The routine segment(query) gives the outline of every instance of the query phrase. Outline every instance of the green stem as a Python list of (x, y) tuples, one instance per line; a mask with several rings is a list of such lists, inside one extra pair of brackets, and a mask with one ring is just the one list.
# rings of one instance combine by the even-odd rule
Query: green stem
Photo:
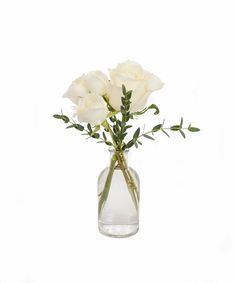
[(107, 121), (106, 119), (102, 124), (103, 127), (107, 130), (108, 130), (109, 133), (111, 137), (113, 144), (113, 145), (116, 150), (117, 146), (116, 142), (114, 138), (113, 132), (108, 122)]
[(98, 212), (99, 217), (101, 212), (104, 206), (107, 199), (109, 193), (113, 175), (116, 162), (117, 161), (116, 154), (114, 154), (111, 159), (108, 175), (106, 180), (104, 188), (99, 199)]
[(139, 192), (135, 182), (131, 173), (130, 172), (129, 167), (128, 169), (127, 163), (124, 156), (123, 151), (122, 152), (122, 156), (125, 167), (129, 176), (132, 190), (134, 190), (135, 193), (138, 201), (139, 203)]
[(138, 211), (139, 196), (139, 193), (137, 187), (133, 178), (129, 170), (124, 156), (123, 151), (117, 151), (116, 154), (118, 163), (126, 181), (127, 185), (129, 191), (135, 206)]

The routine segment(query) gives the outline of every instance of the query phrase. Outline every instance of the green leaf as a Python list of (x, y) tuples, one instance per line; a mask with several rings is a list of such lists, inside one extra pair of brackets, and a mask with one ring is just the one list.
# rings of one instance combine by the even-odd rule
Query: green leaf
[(192, 132), (196, 132), (200, 131), (200, 129), (196, 127), (192, 127), (191, 124), (190, 124), (188, 128), (189, 131)]
[(117, 125), (120, 127), (124, 126), (124, 123), (121, 122), (123, 121), (117, 120)]
[(52, 116), (57, 119), (61, 119), (61, 116), (63, 115), (55, 114)]
[(123, 95), (126, 95), (126, 90), (125, 85), (122, 84), (122, 89)]
[(71, 125), (66, 127), (66, 129), (73, 128), (74, 128), (74, 124)]
[(123, 115), (127, 114), (126, 113), (126, 110), (122, 105), (120, 109), (120, 110)]
[(127, 108), (127, 112), (125, 114), (126, 117), (129, 117), (130, 115), (130, 113)]
[(118, 144), (118, 138), (114, 133), (113, 138), (116, 144), (117, 142)]
[(129, 101), (132, 95), (132, 90), (131, 90), (127, 92), (126, 95), (126, 96)]
[(66, 124), (67, 123), (70, 121), (68, 117), (66, 115), (62, 115), (57, 114), (53, 115), (54, 118), (63, 120)]
[(111, 128), (113, 128), (114, 133), (118, 133), (119, 131), (119, 127), (118, 129), (117, 125), (115, 125)]
[(124, 133), (123, 135), (122, 133), (121, 139), (123, 140), (128, 133)]
[(182, 128), (183, 124), (183, 117), (181, 117), (180, 128)]
[(171, 129), (169, 130), (176, 131), (180, 130), (180, 126), (178, 125), (173, 125), (175, 126), (171, 126), (170, 128)]
[(130, 128), (132, 128), (132, 126), (130, 125), (126, 126), (124, 128), (125, 131)]
[(169, 137), (170, 137), (168, 133), (163, 129), (161, 129), (162, 132)]
[(93, 130), (93, 132), (96, 132), (100, 130), (100, 125), (96, 125)]
[(135, 147), (138, 148), (138, 144), (136, 143), (135, 142)]
[(127, 117), (128, 116), (124, 117), (125, 122), (128, 122), (129, 120), (129, 116)]
[(152, 132), (156, 132), (160, 130), (162, 126), (162, 124), (160, 124), (156, 125), (154, 128), (153, 126)]
[(133, 139), (136, 141), (139, 136), (140, 132), (140, 128), (138, 128), (135, 132), (133, 136)]
[(121, 97), (122, 104), (125, 105), (126, 105), (127, 101), (124, 97)]
[(110, 119), (109, 117), (110, 121), (114, 123), (115, 121), (115, 117), (110, 117)]
[(135, 143), (133, 140), (131, 140), (126, 144), (126, 148), (128, 148), (132, 147)]
[(66, 123), (68, 123), (70, 121), (68, 117), (64, 115), (62, 115), (62, 120)]
[(83, 131), (84, 130), (84, 126), (83, 126), (79, 124), (73, 124), (71, 125), (65, 128), (68, 128), (66, 129), (73, 128), (74, 128), (80, 131)]
[(92, 128), (90, 122), (89, 124), (88, 122), (87, 127), (90, 133), (91, 131), (92, 133)]
[(77, 130), (82, 131), (84, 130), (84, 126), (80, 125), (81, 124), (76, 124), (75, 127)]
[(105, 144), (111, 146), (113, 144), (111, 142), (107, 141), (105, 141)]
[(102, 134), (105, 141), (107, 140), (107, 138), (105, 132), (102, 133)]
[(186, 138), (185, 133), (180, 129), (179, 131), (183, 138)]
[(90, 136), (93, 138), (98, 139), (100, 136), (98, 133), (95, 133)]
[(133, 119), (135, 115), (136, 116), (142, 115), (150, 109), (155, 109), (154, 115), (160, 114), (158, 113), (160, 112), (158, 107), (156, 106), (158, 105), (152, 104), (148, 107), (143, 109), (143, 110), (132, 113), (131, 116), (132, 120)]
[(151, 140), (156, 140), (154, 138), (146, 134), (144, 134), (143, 137), (144, 137)]
[(154, 115), (160, 114), (158, 113), (160, 112), (158, 107), (156, 106), (158, 105), (153, 104), (151, 105), (147, 108), (147, 110), (151, 109), (155, 109), (156, 111), (155, 110)]

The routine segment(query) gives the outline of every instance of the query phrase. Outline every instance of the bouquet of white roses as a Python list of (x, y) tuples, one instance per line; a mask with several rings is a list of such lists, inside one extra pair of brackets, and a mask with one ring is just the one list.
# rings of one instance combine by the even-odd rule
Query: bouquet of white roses
[[(188, 127), (183, 127), (183, 121), (182, 117), (180, 123), (169, 127), (164, 127), (164, 122), (156, 124), (148, 131), (142, 132), (139, 127), (133, 130), (131, 122), (135, 119), (144, 114), (150, 110), (154, 111), (154, 115), (159, 114), (159, 108), (154, 104), (147, 106), (148, 98), (152, 92), (159, 90), (163, 87), (163, 83), (158, 77), (142, 68), (138, 63), (130, 61), (126, 61), (120, 64), (114, 69), (109, 69), (110, 79), (103, 73), (99, 71), (93, 71), (74, 80), (67, 91), (63, 96), (69, 99), (74, 103), (74, 116), (79, 122), (75, 121), (62, 113), (53, 115), (55, 118), (63, 120), (68, 125), (67, 128), (74, 128), (90, 138), (95, 139), (98, 143), (102, 143), (114, 149), (103, 190), (99, 196), (99, 206), (98, 210), (100, 215), (108, 197), (112, 179), (115, 168), (119, 168), (122, 172), (129, 192), (136, 210), (138, 210), (139, 198), (139, 190), (125, 159), (124, 151), (134, 146), (137, 147), (142, 144), (141, 140), (145, 138), (154, 140), (154, 133), (162, 132), (169, 136), (168, 131), (179, 131), (181, 135), (185, 138), (184, 129), (194, 133), (200, 130), (190, 124)], [(126, 134), (132, 130), (131, 138)]]

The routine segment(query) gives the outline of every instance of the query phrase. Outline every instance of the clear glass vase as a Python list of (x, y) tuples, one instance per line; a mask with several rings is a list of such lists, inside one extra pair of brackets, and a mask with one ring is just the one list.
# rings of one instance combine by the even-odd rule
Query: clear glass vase
[(101, 233), (107, 236), (120, 238), (123, 237), (127, 237), (136, 234), (139, 228), (139, 192), (140, 184), (138, 175), (135, 170), (129, 167), (127, 163), (128, 151), (116, 151), (110, 148), (110, 165), (102, 171), (98, 179), (98, 226)]

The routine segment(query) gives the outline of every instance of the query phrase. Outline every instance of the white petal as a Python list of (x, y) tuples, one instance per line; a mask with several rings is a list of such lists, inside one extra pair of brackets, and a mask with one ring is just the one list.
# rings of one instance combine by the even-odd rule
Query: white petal
[(77, 104), (80, 98), (84, 97), (88, 94), (88, 90), (86, 88), (82, 83), (79, 83), (73, 82), (70, 86), (67, 91), (63, 96), (64, 97), (70, 99), (73, 103)]
[(110, 93), (109, 98), (109, 102), (111, 105), (115, 110), (120, 111), (121, 103), (122, 92), (122, 88), (120, 87), (118, 87), (113, 85), (112, 84)]
[(109, 82), (107, 77), (106, 76), (106, 75), (99, 71), (92, 71), (87, 74), (85, 79), (87, 84), (87, 86), (90, 92), (102, 95), (106, 94)]
[(126, 61), (122, 63), (117, 65), (116, 69), (110, 70), (110, 74), (112, 78), (116, 77), (116, 75), (121, 75), (127, 78), (136, 79), (141, 79), (143, 76), (143, 70), (141, 65), (135, 62), (128, 60), (126, 60)]
[(147, 92), (145, 86), (144, 82), (143, 84), (139, 84), (141, 85), (136, 89), (133, 92), (131, 97), (131, 101), (130, 110), (132, 113), (138, 111), (142, 110), (146, 105), (148, 98), (150, 94), (150, 92)]
[(106, 104), (101, 96), (94, 94), (88, 94), (85, 98), (81, 99), (79, 104), (78, 105), (75, 109), (78, 120), (81, 122), (91, 123), (93, 125), (97, 125), (102, 123), (106, 118), (108, 113), (109, 113), (107, 109)]
[(128, 92), (130, 90), (134, 90), (139, 86), (142, 81), (141, 79), (141, 81), (136, 79), (130, 78), (127, 77), (121, 74), (116, 74), (118, 75), (113, 76), (113, 81), (112, 79), (113, 84), (115, 84), (117, 86), (121, 87), (122, 85), (126, 85), (125, 86)]
[(164, 85), (164, 84), (158, 77), (151, 73), (147, 71), (145, 71), (145, 78), (147, 81), (147, 86), (149, 91), (153, 91), (161, 89)]
[(99, 125), (106, 119), (108, 112), (105, 112), (104, 109), (88, 109), (88, 110), (83, 112), (77, 111), (76, 113), (77, 117), (80, 122), (84, 122), (89, 123), (93, 125)]
[(141, 73), (140, 72), (142, 73), (143, 71), (142, 66), (138, 63), (133, 61), (127, 60), (126, 61), (120, 64), (118, 64), (117, 69), (118, 70), (122, 72)]

